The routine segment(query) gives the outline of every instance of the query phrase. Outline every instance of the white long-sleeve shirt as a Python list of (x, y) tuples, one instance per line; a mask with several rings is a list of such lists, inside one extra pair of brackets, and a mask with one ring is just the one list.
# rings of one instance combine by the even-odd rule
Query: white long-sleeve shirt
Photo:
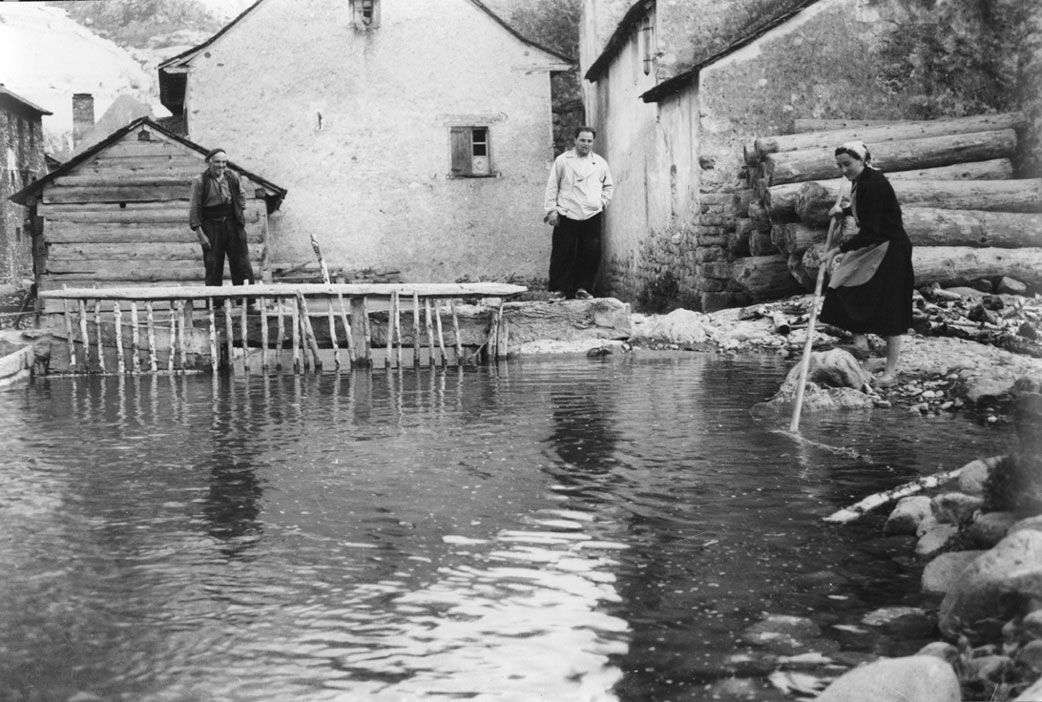
[(614, 186), (607, 163), (602, 157), (592, 152), (587, 157), (579, 157), (572, 148), (557, 157), (550, 172), (544, 198), (544, 213), (549, 214), (552, 210), (572, 220), (586, 220), (603, 211), (610, 201), (614, 190)]

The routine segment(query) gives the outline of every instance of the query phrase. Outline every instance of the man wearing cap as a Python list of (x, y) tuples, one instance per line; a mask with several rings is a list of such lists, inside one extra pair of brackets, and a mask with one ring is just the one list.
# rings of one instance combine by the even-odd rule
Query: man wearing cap
[(225, 256), (227, 256), (233, 285), (241, 285), (246, 280), (252, 285), (255, 281), (250, 261), (244, 225), (245, 194), (239, 177), (227, 168), (228, 160), (225, 150), (218, 148), (208, 152), (206, 160), (209, 167), (193, 180), (190, 201), (189, 223), (191, 228), (196, 234), (203, 251), (205, 271), (205, 284), (209, 286), (221, 286), (223, 277)]

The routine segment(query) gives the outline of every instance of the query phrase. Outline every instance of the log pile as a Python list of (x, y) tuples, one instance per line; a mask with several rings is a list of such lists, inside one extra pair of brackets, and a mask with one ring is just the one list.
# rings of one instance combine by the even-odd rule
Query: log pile
[[(728, 240), (736, 284), (756, 301), (813, 288), (826, 236), (828, 213), (839, 197), (849, 193), (849, 183), (836, 175), (834, 147), (854, 139), (865, 141), (872, 153), (874, 165), (887, 174), (901, 203), (905, 226), (915, 248), (913, 258), (918, 284), (960, 285), (1008, 276), (1030, 285), (1042, 285), (1042, 179), (1016, 179), (1011, 159), (1017, 148), (1017, 128), (1025, 122), (1020, 112), (925, 121), (845, 122), (797, 121), (796, 126), (815, 130), (756, 139), (744, 148), (747, 183), (735, 196), (736, 225)], [(841, 242), (856, 234), (857, 226), (850, 217), (843, 222)]]

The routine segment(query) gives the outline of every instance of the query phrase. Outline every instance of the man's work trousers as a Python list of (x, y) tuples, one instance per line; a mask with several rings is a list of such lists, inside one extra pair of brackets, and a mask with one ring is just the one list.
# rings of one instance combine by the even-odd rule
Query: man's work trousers
[(549, 292), (560, 292), (573, 299), (577, 290), (581, 288), (592, 294), (595, 285), (601, 257), (601, 227), (602, 213), (585, 220), (575, 220), (560, 216), (557, 225), (553, 229), (549, 273), (548, 288)]
[(210, 248), (203, 251), (205, 270), (205, 285), (222, 286), (225, 259), (227, 256), (233, 285), (241, 285), (245, 279), (254, 284), (255, 280), (250, 261), (245, 231), (232, 216), (219, 219), (203, 219), (202, 228), (210, 243)]

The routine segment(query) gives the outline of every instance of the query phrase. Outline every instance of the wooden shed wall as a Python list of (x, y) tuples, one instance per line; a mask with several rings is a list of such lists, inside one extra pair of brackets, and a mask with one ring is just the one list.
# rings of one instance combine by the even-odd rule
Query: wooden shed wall
[[(37, 211), (45, 218), (43, 237), (47, 247), (46, 264), (39, 281), (39, 290), (79, 287), (202, 285), (204, 277), (202, 254), (195, 235), (188, 227), (188, 210), (192, 179), (205, 168), (203, 155), (149, 130), (149, 140), (138, 140), (143, 127), (97, 153), (44, 188)], [(258, 281), (268, 278), (266, 206), (262, 190), (245, 176), (241, 176), (247, 198), (245, 212), (250, 255)]]

